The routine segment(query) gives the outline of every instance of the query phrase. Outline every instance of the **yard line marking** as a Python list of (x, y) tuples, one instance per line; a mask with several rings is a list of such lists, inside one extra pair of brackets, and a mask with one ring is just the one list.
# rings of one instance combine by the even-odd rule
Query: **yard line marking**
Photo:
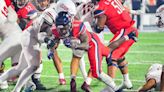
[[(130, 62), (127, 64), (134, 65), (138, 64), (141, 65), (139, 64), (144, 65), (150, 65), (156, 63), (162, 63), (162, 61), (132, 61), (134, 62)], [(71, 62), (71, 58), (70, 60), (66, 59), (62, 59), (62, 62), (66, 63), (70, 63)], [(52, 60), (44, 59), (42, 59), (44, 63), (45, 62), (52, 62)], [(86, 65), (90, 65), (89, 64), (88, 60), (85, 60)], [(101, 63), (105, 63), (107, 62), (103, 62)]]
[[(59, 76), (46, 75), (41, 75), (41, 77), (46, 78), (58, 78)], [(143, 83), (146, 81), (144, 80), (131, 80), (132, 82), (136, 82)], [(85, 79), (83, 77), (77, 76), (75, 77), (78, 79)], [(117, 81), (122, 81), (124, 79), (113, 79)], [(65, 76), (65, 78), (69, 79), (71, 77), (69, 76)]]
[[(138, 50), (140, 51), (130, 51), (127, 53), (136, 54), (164, 54), (164, 52), (160, 51), (142, 51)], [(70, 49), (62, 49), (58, 48), (57, 51), (58, 51), (69, 52), (67, 53), (72, 52)], [(48, 50), (41, 50), (46, 52)]]

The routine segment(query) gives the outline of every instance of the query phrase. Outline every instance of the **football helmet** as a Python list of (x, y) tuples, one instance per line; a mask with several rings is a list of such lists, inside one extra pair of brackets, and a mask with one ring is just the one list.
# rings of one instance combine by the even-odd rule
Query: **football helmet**
[(57, 17), (56, 18), (55, 23), (56, 21), (56, 27), (58, 32), (62, 39), (63, 38), (70, 36), (70, 33), (72, 28), (72, 24), (71, 21), (72, 23), (71, 15), (67, 12), (61, 11), (63, 12), (59, 12)]
[(30, 1), (28, 0), (16, 0), (17, 7), (20, 8), (24, 8), (22, 7), (26, 6), (26, 4)]
[(48, 8), (50, 4), (50, 0), (35, 0), (37, 7), (39, 11), (43, 11)]
[(62, 11), (69, 12), (70, 15), (71, 13), (71, 16), (75, 16), (77, 12), (76, 9), (76, 7), (72, 0), (59, 0), (56, 5), (56, 7), (57, 11), (56, 9), (57, 13), (58, 13)]
[(158, 17), (158, 19), (157, 26), (161, 28), (162, 27), (164, 27), (164, 5), (162, 5), (157, 9), (156, 13), (156, 17)]

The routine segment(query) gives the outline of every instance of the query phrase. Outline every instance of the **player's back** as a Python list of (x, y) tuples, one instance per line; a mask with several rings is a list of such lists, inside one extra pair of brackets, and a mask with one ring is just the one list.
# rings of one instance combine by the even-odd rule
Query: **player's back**
[(82, 33), (86, 32), (88, 37), (89, 41), (91, 41), (91, 35), (88, 28), (86, 27), (84, 23), (78, 20), (74, 20), (72, 26), (72, 34), (73, 36), (78, 38), (80, 34), (84, 34)]
[(103, 10), (103, 14), (104, 12), (107, 17), (107, 21), (106, 24), (112, 32), (113, 33), (114, 33), (115, 35), (116, 31), (118, 31), (123, 28), (127, 28), (133, 25), (134, 23), (134, 22), (130, 16), (130, 14), (126, 11), (125, 10), (125, 9), (121, 3), (117, 0), (101, 0), (99, 3), (99, 5), (97, 9), (95, 10)]

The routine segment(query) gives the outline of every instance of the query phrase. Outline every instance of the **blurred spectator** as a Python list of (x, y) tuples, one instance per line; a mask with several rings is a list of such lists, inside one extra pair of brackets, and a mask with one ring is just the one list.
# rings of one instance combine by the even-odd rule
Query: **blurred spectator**
[[(140, 10), (141, 8), (141, 6), (142, 0), (132, 0), (132, 10)], [(140, 24), (140, 20), (141, 22), (140, 18), (141, 20), (140, 15), (136, 15), (135, 16), (137, 16), (137, 22), (136, 20), (137, 24), (137, 28), (139, 28)], [(132, 17), (134, 19), (134, 14)]]
[(157, 9), (160, 5), (164, 4), (164, 0), (157, 0)]

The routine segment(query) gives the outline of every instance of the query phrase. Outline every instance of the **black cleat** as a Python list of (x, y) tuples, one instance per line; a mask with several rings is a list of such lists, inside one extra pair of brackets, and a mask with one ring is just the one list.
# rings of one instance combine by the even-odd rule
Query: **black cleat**
[(71, 92), (77, 92), (76, 89), (76, 83), (75, 79), (71, 79), (70, 86), (72, 87), (70, 88)]
[(35, 77), (32, 75), (32, 81), (36, 86), (36, 90), (46, 90), (46, 87), (41, 83), (40, 79), (33, 78)]
[(91, 85), (88, 85), (85, 81), (81, 87), (81, 89), (85, 91), (86, 92), (92, 92), (90, 86)]

